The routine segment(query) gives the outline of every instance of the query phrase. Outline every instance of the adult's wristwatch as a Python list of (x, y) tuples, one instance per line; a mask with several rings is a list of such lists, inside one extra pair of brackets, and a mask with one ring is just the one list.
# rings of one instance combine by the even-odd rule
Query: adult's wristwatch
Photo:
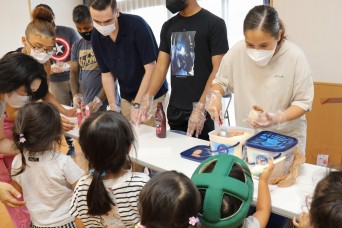
[(140, 104), (138, 103), (133, 103), (133, 105), (132, 105), (135, 109), (139, 109), (140, 108)]

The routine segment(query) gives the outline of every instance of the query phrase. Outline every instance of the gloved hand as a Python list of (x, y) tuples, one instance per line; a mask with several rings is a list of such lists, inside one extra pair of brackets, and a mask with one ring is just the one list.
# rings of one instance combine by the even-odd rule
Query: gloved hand
[(74, 95), (73, 100), (73, 107), (75, 107), (80, 108), (81, 106), (81, 102), (83, 102), (83, 95), (80, 93), (78, 93)]
[(137, 108), (133, 106), (131, 106), (130, 117), (131, 115), (131, 124), (138, 126), (141, 123), (136, 121), (138, 121), (139, 111), (140, 108)]
[(222, 109), (222, 97), (221, 93), (217, 90), (209, 89), (206, 96), (206, 101), (205, 108), (209, 113), (212, 119), (219, 125), (221, 121), (221, 120), (225, 119), (223, 118)]
[(140, 106), (139, 111), (137, 116), (135, 116), (133, 117), (135, 118), (130, 120), (135, 122), (134, 123), (138, 125), (142, 122), (146, 120), (149, 120), (152, 116), (152, 112), (151, 114), (153, 103), (153, 96), (149, 94), (145, 94), (142, 99)]
[(67, 71), (70, 71), (70, 65), (68, 63), (64, 62), (56, 61), (55, 63), (51, 65), (51, 69), (52, 73), (59, 73)]
[(193, 103), (193, 110), (190, 116), (188, 123), (187, 135), (190, 136), (192, 136), (195, 132), (196, 139), (200, 135), (203, 129), (204, 123), (206, 119), (205, 116), (205, 108), (203, 103), (197, 102), (198, 103)]
[(266, 128), (272, 126), (276, 127), (277, 128), (279, 127), (286, 122), (286, 117), (283, 111), (279, 110), (273, 113), (267, 112), (263, 110), (264, 109), (256, 105), (255, 104), (252, 108), (251, 112), (249, 114), (247, 121), (253, 128)]
[(91, 112), (95, 112), (99, 110), (99, 109), (103, 104), (101, 100), (96, 96), (95, 96), (92, 102), (88, 103), (88, 105), (90, 109)]

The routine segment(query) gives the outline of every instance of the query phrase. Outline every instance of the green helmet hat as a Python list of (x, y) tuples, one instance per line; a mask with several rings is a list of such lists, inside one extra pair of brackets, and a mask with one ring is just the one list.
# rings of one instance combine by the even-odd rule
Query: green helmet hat
[[(202, 204), (203, 209), (199, 216), (201, 222), (206, 228), (237, 227), (241, 224), (248, 213), (253, 196), (253, 183), (249, 169), (245, 162), (239, 158), (232, 155), (222, 154), (213, 156), (203, 161), (197, 168), (193, 174), (191, 179), (199, 190), (204, 190), (205, 192), (204, 198)], [(228, 217), (222, 218), (221, 215), (221, 209), (224, 195), (228, 195), (236, 198), (242, 202), (240, 208), (233, 214)], [(240, 165), (245, 177), (245, 183), (233, 177), (228, 176), (230, 173), (234, 164)], [(213, 163), (215, 165), (211, 173), (206, 172), (204, 171)]]

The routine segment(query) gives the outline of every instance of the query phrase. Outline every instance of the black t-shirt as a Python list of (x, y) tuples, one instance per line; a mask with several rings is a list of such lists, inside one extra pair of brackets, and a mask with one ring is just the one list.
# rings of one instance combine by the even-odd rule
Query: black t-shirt
[(227, 30), (224, 20), (202, 8), (198, 13), (189, 17), (184, 17), (178, 14), (164, 23), (161, 31), (160, 40), (160, 45), (159, 50), (169, 54), (171, 58), (171, 88), (170, 105), (180, 109), (188, 110), (192, 110), (192, 102), (198, 102), (202, 94), (212, 69), (212, 63), (211, 58), (216, 55), (225, 54), (228, 50)]
[[(41, 82), (40, 86), (37, 91), (32, 94), (32, 99), (33, 101), (37, 101), (37, 100), (41, 99), (47, 95), (48, 91), (48, 86), (47, 79), (46, 77), (42, 79)], [(23, 47), (20, 47), (14, 51), (9, 52), (5, 55), (12, 53), (17, 52), (22, 52)]]

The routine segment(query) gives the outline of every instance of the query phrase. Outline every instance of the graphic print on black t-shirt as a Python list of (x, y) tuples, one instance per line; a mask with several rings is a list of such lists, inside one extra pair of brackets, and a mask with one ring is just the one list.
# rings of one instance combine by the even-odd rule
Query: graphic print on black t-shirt
[(52, 60), (57, 61), (63, 62), (67, 60), (71, 53), (71, 48), (70, 44), (65, 38), (56, 36), (56, 41), (55, 45), (56, 49), (56, 53), (53, 55)]
[(195, 45), (195, 37), (196, 31), (186, 31), (184, 32), (173, 32), (171, 36), (171, 75), (179, 77), (183, 77), (194, 76), (194, 71), (195, 51), (194, 53)]

